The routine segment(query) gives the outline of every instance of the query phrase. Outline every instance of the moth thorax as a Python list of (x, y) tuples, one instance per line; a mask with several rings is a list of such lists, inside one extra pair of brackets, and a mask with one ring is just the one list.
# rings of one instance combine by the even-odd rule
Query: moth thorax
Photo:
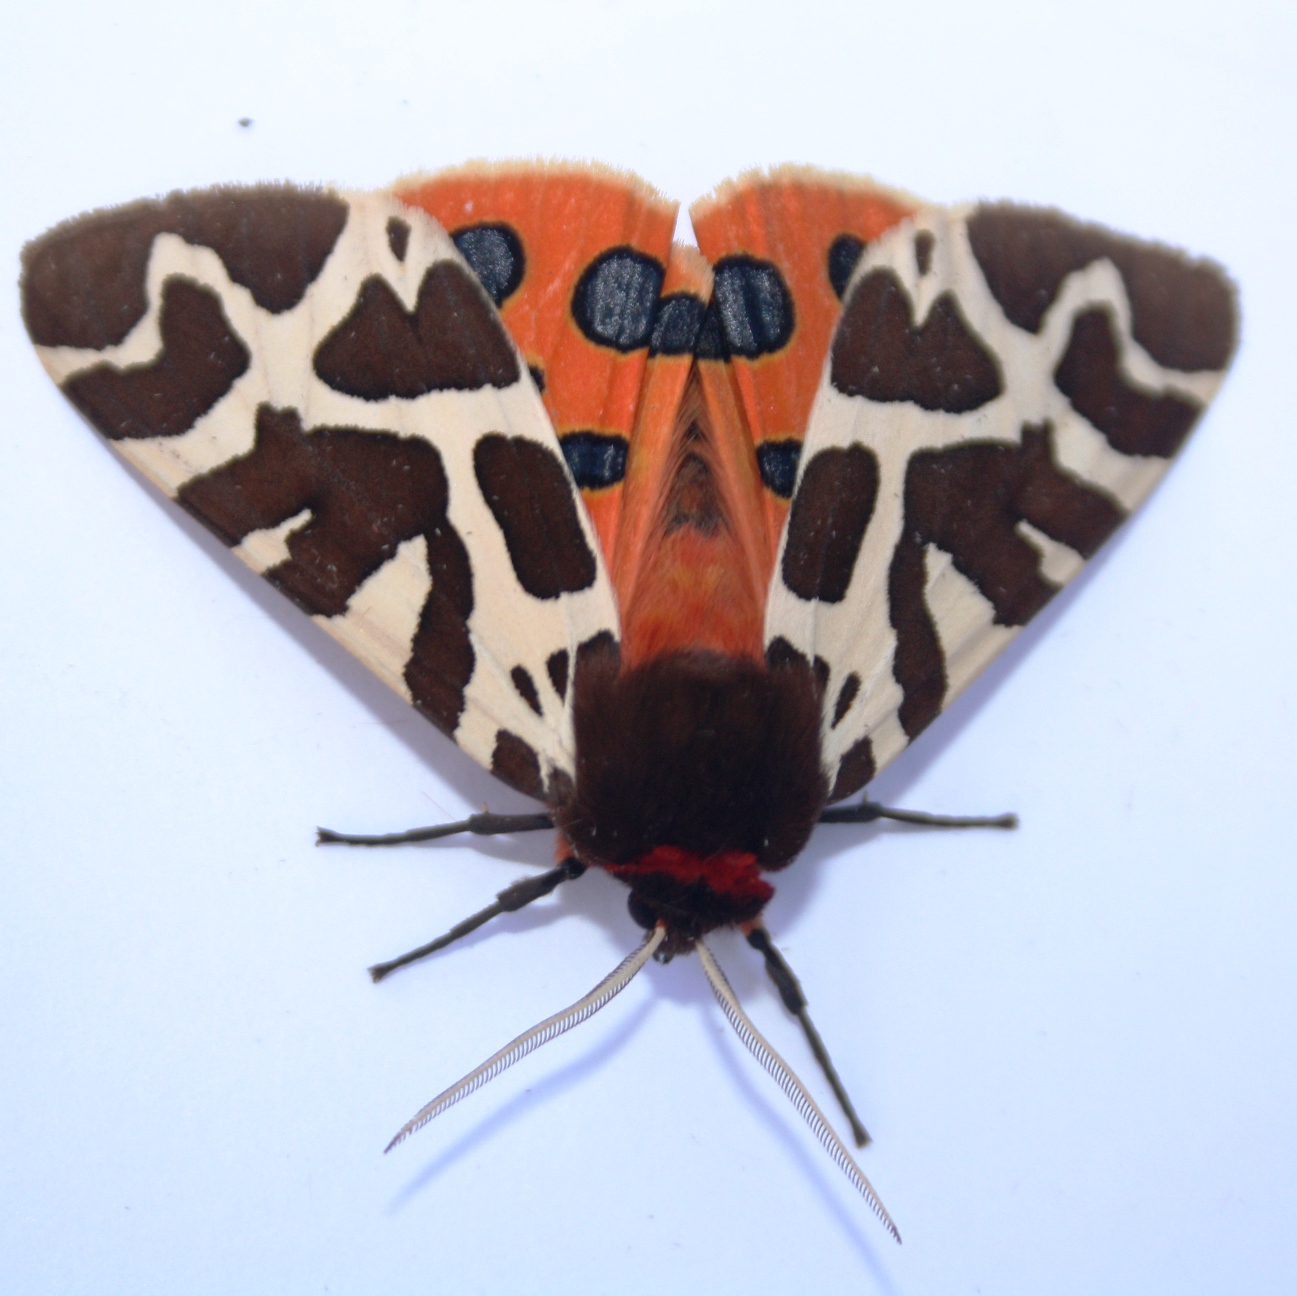
[(631, 886), (631, 915), (644, 926), (665, 922), (672, 950), (684, 950), (708, 929), (755, 919), (774, 891), (760, 873), (785, 867), (802, 849), (829, 791), (820, 763), (820, 707), (812, 674), (801, 662), (774, 666), (711, 652), (681, 650), (623, 670), (611, 656), (592, 660), (577, 674), (574, 716), (577, 759), (575, 787), (557, 811), (557, 822), (581, 861), (604, 867)]

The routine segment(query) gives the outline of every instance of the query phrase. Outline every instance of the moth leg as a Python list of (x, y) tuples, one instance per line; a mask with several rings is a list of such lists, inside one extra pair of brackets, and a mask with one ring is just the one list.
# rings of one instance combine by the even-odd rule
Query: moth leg
[(555, 890), (561, 883), (582, 876), (586, 866), (570, 856), (553, 869), (534, 877), (522, 879), (499, 892), (494, 902), (454, 926), (446, 933), (430, 942), (391, 960), (371, 966), (368, 970), (374, 982), (378, 982), (394, 970), (433, 954), (472, 932), (499, 914), (516, 911)]
[(813, 1054), (830, 1085), (850, 1125), (856, 1145), (864, 1148), (872, 1139), (860, 1120), (819, 1034), (809, 1016), (806, 998), (793, 971), (773, 944), (765, 927), (758, 922), (746, 934), (747, 942), (762, 954), (768, 975), (774, 984), (784, 1005), (799, 1021)]
[(484, 836), (499, 835), (553, 828), (553, 817), (547, 813), (504, 815), (483, 811), (462, 821), (387, 834), (372, 835), (344, 834), (325, 828), (317, 828), (317, 844), (341, 844), (371, 846), (384, 846), (426, 841), (466, 832)]
[(994, 816), (947, 816), (885, 807), (864, 798), (858, 805), (831, 807), (821, 813), (818, 823), (868, 823), (883, 819), (924, 826), (944, 828), (986, 828), (1017, 829), (1019, 822), (1017, 815), (1010, 813)]

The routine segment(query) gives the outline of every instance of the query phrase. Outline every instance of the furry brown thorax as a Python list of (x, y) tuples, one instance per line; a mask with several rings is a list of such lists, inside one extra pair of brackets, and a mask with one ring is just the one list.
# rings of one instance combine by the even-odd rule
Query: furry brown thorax
[(662, 921), (668, 929), (668, 952), (682, 952), (713, 927), (753, 921), (774, 892), (759, 874), (787, 866), (802, 849), (829, 794), (820, 759), (819, 702), (811, 672), (802, 661), (768, 665), (711, 652), (681, 650), (623, 670), (614, 653), (594, 655), (577, 671), (574, 720), (577, 759), (575, 787), (556, 809), (556, 821), (581, 863), (604, 867), (631, 886), (630, 913), (645, 928)]

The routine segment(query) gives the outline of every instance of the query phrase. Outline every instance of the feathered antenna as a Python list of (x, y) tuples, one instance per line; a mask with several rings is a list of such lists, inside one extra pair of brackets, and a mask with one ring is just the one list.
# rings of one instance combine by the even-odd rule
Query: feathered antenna
[(649, 932), (640, 946), (584, 997), (563, 1011), (541, 1022), (520, 1036), (426, 1105), (397, 1132), (384, 1151), (388, 1151), (464, 1097), (489, 1081), (529, 1053), (587, 1019), (609, 1002), (624, 989), (652, 956), (666, 936), (665, 927), (658, 925)]
[(705, 972), (721, 1007), (740, 1039), (777, 1083), (806, 1121), (826, 1151), (865, 1199), (891, 1235), (900, 1243), (901, 1237), (886, 1208), (842, 1141), (830, 1125), (804, 1085), (747, 1017), (722, 971), (705, 943), (700, 938), (696, 947)]

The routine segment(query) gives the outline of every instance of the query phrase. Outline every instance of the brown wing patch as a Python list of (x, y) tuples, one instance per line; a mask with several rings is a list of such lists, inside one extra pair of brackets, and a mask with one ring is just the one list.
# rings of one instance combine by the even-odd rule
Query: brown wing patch
[(403, 262), (407, 252), (411, 230), (409, 223), (393, 216), (386, 223), (386, 234), (389, 247), (393, 255), (397, 261)]
[(163, 284), (159, 321), (162, 349), (158, 358), (148, 363), (123, 369), (110, 364), (99, 364), (70, 378), (63, 386), (64, 393), (101, 433), (112, 440), (178, 436), (188, 431), (200, 417), (214, 407), (248, 368), (250, 353), (233, 330), (215, 292), (175, 275)]
[(265, 575), (311, 615), (339, 616), (358, 587), (394, 555), (400, 543), (445, 525), (448, 499), (447, 480), (439, 451), (426, 441), (359, 429), (333, 428), (304, 429), (298, 411), (260, 407), (253, 451), (189, 482), (179, 491), (179, 502), (232, 546), (253, 531), (276, 526), (308, 509), (311, 519), (287, 537), (288, 558)]
[(1169, 394), (1152, 395), (1133, 386), (1120, 373), (1118, 343), (1111, 314), (1101, 307), (1079, 314), (1074, 320), (1068, 346), (1054, 373), (1055, 384), (1077, 411), (1105, 436), (1114, 449), (1125, 455), (1151, 455), (1168, 458), (1176, 452), (1202, 411), (1199, 402)]
[(1155, 361), (1167, 368), (1188, 372), (1224, 369), (1234, 349), (1237, 327), (1237, 307), (1233, 287), (1219, 266), (1208, 260), (1191, 258), (1173, 249), (1124, 237), (1096, 225), (1082, 223), (1053, 210), (1004, 203), (983, 205), (968, 218), (969, 243), (993, 295), (1013, 324), (1035, 333), (1066, 275), (1106, 257), (1123, 276), (1131, 306), (1133, 336)]
[(276, 527), (308, 510), (309, 518), (286, 538), (288, 558), (263, 574), (310, 614), (331, 617), (343, 614), (355, 590), (395, 555), (400, 544), (419, 535), (425, 539), (431, 583), (404, 675), (415, 704), (444, 731), (452, 734), (464, 707), (464, 690), (473, 672), (474, 656), (465, 625), (474, 605), (468, 553), (447, 518), (448, 487), (439, 451), (423, 440), (358, 429), (339, 428), (303, 429), (299, 412), (262, 406), (257, 413), (255, 446), (250, 453), (189, 482), (179, 493), (179, 502), (232, 547), (254, 531)]
[(491, 433), (480, 439), (474, 449), (474, 465), (479, 487), (503, 535), (516, 576), (523, 589), (537, 599), (549, 599), (591, 587), (597, 574), (596, 560), (582, 532), (569, 479), (560, 461), (547, 448), (529, 439)]
[(942, 293), (933, 303), (921, 327), (913, 326), (910, 300), (893, 272), (880, 269), (867, 274), (852, 291), (833, 343), (830, 376), (834, 387), (844, 394), (881, 402), (911, 401), (925, 410), (964, 414), (992, 401), (1003, 391), (997, 361), (971, 329), (952, 293)]
[(846, 596), (865, 531), (872, 516), (878, 491), (878, 464), (873, 452), (858, 443), (845, 448), (828, 448), (815, 455), (807, 465), (789, 517), (781, 569), (785, 585), (801, 599), (838, 603)]
[(519, 380), (520, 372), (514, 351), (478, 283), (457, 264), (448, 261), (435, 263), (423, 277), (413, 314), (406, 311), (390, 284), (375, 275), (364, 282), (352, 309), (318, 346), (313, 363), (317, 376), (334, 390), (374, 402), (394, 397), (412, 399), (434, 391), (509, 387)]
[(520, 791), (539, 800), (545, 800), (545, 788), (542, 778), (539, 756), (533, 747), (520, 737), (505, 729), (500, 729), (497, 733), (491, 763), (491, 772)]
[(926, 577), (925, 552), (929, 543), (950, 554), (955, 566), (993, 606), (996, 625), (1023, 626), (1060, 588), (1040, 575), (1040, 552), (1016, 530), (1022, 521), (1088, 559), (1124, 518), (1124, 512), (1111, 498), (1087, 486), (1057, 467), (1050, 426), (1023, 426), (1021, 446), (975, 441), (913, 455), (906, 470), (904, 530), (889, 571), (890, 616), (897, 635), (894, 674), (906, 697), (900, 709), (901, 726), (912, 739), (942, 710), (947, 689), (944, 656), (925, 599)]
[(174, 233), (189, 243), (212, 248), (222, 260), (232, 280), (249, 290), (258, 306), (274, 314), (296, 307), (319, 274), (347, 220), (347, 204), (332, 194), (286, 185), (249, 188), (219, 188), (191, 193), (175, 193), (160, 201), (146, 201), (74, 218), (29, 244), (23, 251), (23, 314), (30, 335), (37, 345), (101, 349), (121, 342), (146, 313), (145, 276), (153, 241), (161, 233)]
[(516, 665), (510, 672), (510, 678), (518, 694), (537, 716), (542, 714), (542, 707), (535, 683), (530, 673), (522, 665)]
[(854, 794), (872, 780), (876, 772), (876, 764), (871, 739), (867, 736), (860, 739), (849, 748), (839, 760), (836, 777), (828, 798), (829, 802), (839, 801)]

